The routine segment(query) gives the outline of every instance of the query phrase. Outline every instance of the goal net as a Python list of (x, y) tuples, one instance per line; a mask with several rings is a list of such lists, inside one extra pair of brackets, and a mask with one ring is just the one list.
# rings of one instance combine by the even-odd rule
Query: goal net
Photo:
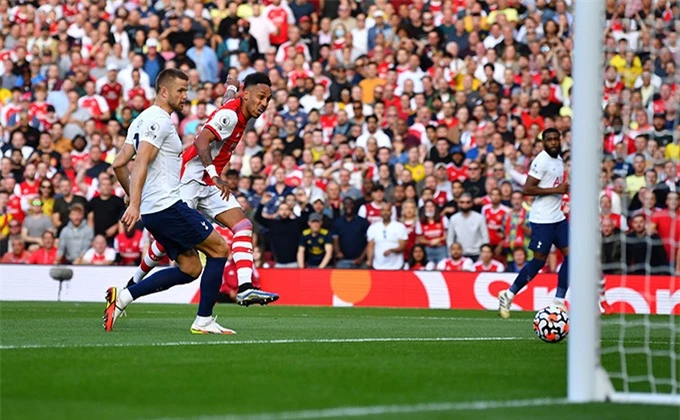
[[(680, 269), (680, 198), (680, 173), (679, 80), (680, 42), (676, 41), (680, 25), (677, 6), (665, 1), (639, 1), (594, 2), (583, 0), (575, 4), (574, 95), (574, 136), (572, 152), (571, 275), (571, 335), (569, 345), (569, 399), (578, 402), (602, 400), (680, 405), (680, 316), (680, 284), (675, 275)], [(606, 309), (614, 313), (600, 318), (597, 297), (602, 291)], [(606, 285), (601, 291), (598, 287), (602, 272)]]

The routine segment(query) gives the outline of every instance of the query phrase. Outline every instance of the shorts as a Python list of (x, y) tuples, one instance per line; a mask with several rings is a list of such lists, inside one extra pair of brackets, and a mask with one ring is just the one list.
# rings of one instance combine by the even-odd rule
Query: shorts
[(568, 247), (569, 239), (569, 226), (566, 219), (559, 222), (553, 223), (547, 223), (543, 224), (539, 223), (531, 223), (531, 239), (529, 247), (532, 251), (547, 255), (550, 253), (551, 247), (554, 244), (559, 250)]
[(189, 250), (194, 248), (206, 240), (213, 230), (212, 224), (208, 221), (199, 213), (180, 200), (171, 206), (161, 211), (154, 213), (142, 215), (142, 221), (145, 226), (153, 236), (155, 240), (159, 241), (164, 247), (169, 258), (176, 260), (177, 256)]
[(197, 210), (207, 218), (217, 222), (216, 216), (222, 213), (235, 208), (241, 209), (240, 205), (233, 194), (230, 194), (227, 201), (221, 198), (221, 192), (217, 187), (202, 184), (195, 181), (190, 181), (180, 185), (179, 191), (180, 197), (190, 208)]

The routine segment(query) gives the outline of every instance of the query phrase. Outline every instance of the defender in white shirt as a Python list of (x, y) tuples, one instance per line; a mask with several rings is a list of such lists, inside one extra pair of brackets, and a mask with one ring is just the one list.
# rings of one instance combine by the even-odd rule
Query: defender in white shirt
[(408, 235), (405, 226), (400, 222), (396, 221), (392, 221), (392, 205), (384, 202), (381, 208), (382, 222), (374, 223), (370, 226), (367, 232), (368, 245), (367, 248), (367, 260), (370, 268), (381, 270), (400, 270), (404, 264), (404, 251)]
[(523, 191), (525, 195), (536, 196), (529, 215), (532, 230), (529, 248), (534, 252), (534, 257), (521, 271), (510, 288), (499, 293), (499, 312), (501, 317), (509, 319), (512, 300), (517, 293), (532, 280), (544, 265), (553, 244), (561, 251), (564, 257), (564, 261), (558, 273), (558, 284), (554, 304), (564, 308), (564, 300), (568, 287), (568, 223), (561, 209), (562, 195), (568, 192), (568, 182), (565, 178), (564, 164), (560, 155), (561, 147), (561, 135), (559, 131), (553, 128), (545, 129), (542, 135), (544, 150), (533, 160)]
[[(126, 141), (113, 166), (118, 179), (130, 199), (130, 203), (121, 220), (130, 231), (141, 218), (145, 226), (164, 247), (169, 257), (177, 262), (177, 266), (156, 272), (143, 281), (124, 289), (119, 293), (116, 287), (108, 288), (106, 295), (106, 307), (103, 319), (105, 331), (111, 331), (116, 321), (127, 305), (139, 297), (164, 290), (179, 284), (189, 283), (201, 275), (202, 267), (196, 248), (206, 254), (207, 262), (201, 279), (201, 294), (197, 317), (190, 329), (193, 334), (233, 334), (234, 331), (224, 328), (215, 322), (212, 312), (222, 280), (228, 248), (224, 239), (203, 216), (180, 199), (179, 194), (182, 142), (170, 120), (171, 113), (181, 111), (186, 101), (188, 86), (188, 76), (178, 69), (165, 69), (159, 75), (156, 83), (157, 95), (154, 105), (140, 114), (131, 125)], [(128, 161), (136, 154), (131, 180), (127, 165)]]

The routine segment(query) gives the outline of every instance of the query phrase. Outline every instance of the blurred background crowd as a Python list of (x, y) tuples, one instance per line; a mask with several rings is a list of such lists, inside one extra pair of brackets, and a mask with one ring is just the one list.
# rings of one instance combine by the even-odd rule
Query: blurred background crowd
[[(115, 0), (0, 0), (0, 253), (3, 263), (137, 264), (151, 239), (143, 227), (126, 233), (117, 222), (125, 207), (124, 195), (110, 167), (133, 119), (154, 101), (156, 76), (163, 68), (180, 68), (190, 76), (189, 96), (183, 113), (172, 115), (185, 146), (190, 145), (209, 115), (221, 105), (227, 74), (242, 81), (250, 72), (265, 71), (273, 82), (273, 98), (266, 113), (251, 123), (224, 176), (255, 226), (255, 258), (257, 267), (359, 267), (518, 272), (532, 254), (528, 249), (532, 198), (521, 193), (532, 158), (543, 149), (539, 133), (552, 126), (562, 132), (565, 166), (569, 172), (574, 20), (572, 0), (213, 0)], [(604, 137), (590, 139), (604, 148), (601, 176), (602, 258), (606, 272), (653, 273), (675, 272), (680, 226), (678, 211), (680, 144), (679, 106), (680, 14), (676, 0), (606, 0), (606, 31), (601, 38), (605, 63), (602, 100)], [(544, 271), (555, 272), (562, 257), (554, 253)], [(569, 195), (565, 193), (563, 211), (569, 214)], [(369, 239), (376, 247), (367, 253)]]

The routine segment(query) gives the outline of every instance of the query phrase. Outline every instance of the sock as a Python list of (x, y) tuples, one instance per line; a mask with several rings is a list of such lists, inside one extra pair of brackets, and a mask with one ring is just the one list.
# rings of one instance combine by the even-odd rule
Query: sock
[(183, 272), (177, 267), (174, 267), (166, 269), (160, 270), (141, 282), (133, 285), (128, 288), (127, 289), (132, 298), (136, 299), (140, 297), (168, 289), (176, 285), (189, 283), (195, 279), (195, 278)]
[(239, 292), (241, 292), (241, 286), (250, 285), (246, 290), (253, 287), (251, 284), (252, 280), (253, 268), (252, 223), (247, 219), (243, 219), (232, 228), (234, 235), (231, 247), (232, 257), (236, 266), (237, 275), (239, 287)]
[(534, 258), (525, 265), (521, 270), (514, 282), (511, 286), (509, 290), (514, 294), (516, 294), (531, 281), (545, 264), (547, 261), (535, 258)]
[(566, 256), (563, 261), (558, 274), (558, 285), (556, 293), (556, 298), (564, 300), (569, 286), (569, 280), (568, 276), (569, 270), (569, 256)]
[(200, 326), (205, 326), (214, 318), (211, 316), (197, 316), (194, 322), (195, 323)]
[(200, 298), (198, 312), (198, 316), (203, 317), (209, 317), (212, 315), (212, 311), (217, 299), (218, 292), (222, 283), (224, 268), (228, 258), (208, 258), (202, 275), (200, 289)]
[(129, 288), (125, 288), (120, 291), (120, 292), (118, 296), (118, 300), (120, 301), (120, 307), (124, 308), (134, 300), (128, 289)]
[(133, 276), (133, 281), (137, 283), (141, 282), (144, 277), (155, 267), (159, 264), (162, 259), (166, 256), (165, 250), (162, 245), (158, 241), (154, 241), (149, 248), (141, 263), (137, 268)]

